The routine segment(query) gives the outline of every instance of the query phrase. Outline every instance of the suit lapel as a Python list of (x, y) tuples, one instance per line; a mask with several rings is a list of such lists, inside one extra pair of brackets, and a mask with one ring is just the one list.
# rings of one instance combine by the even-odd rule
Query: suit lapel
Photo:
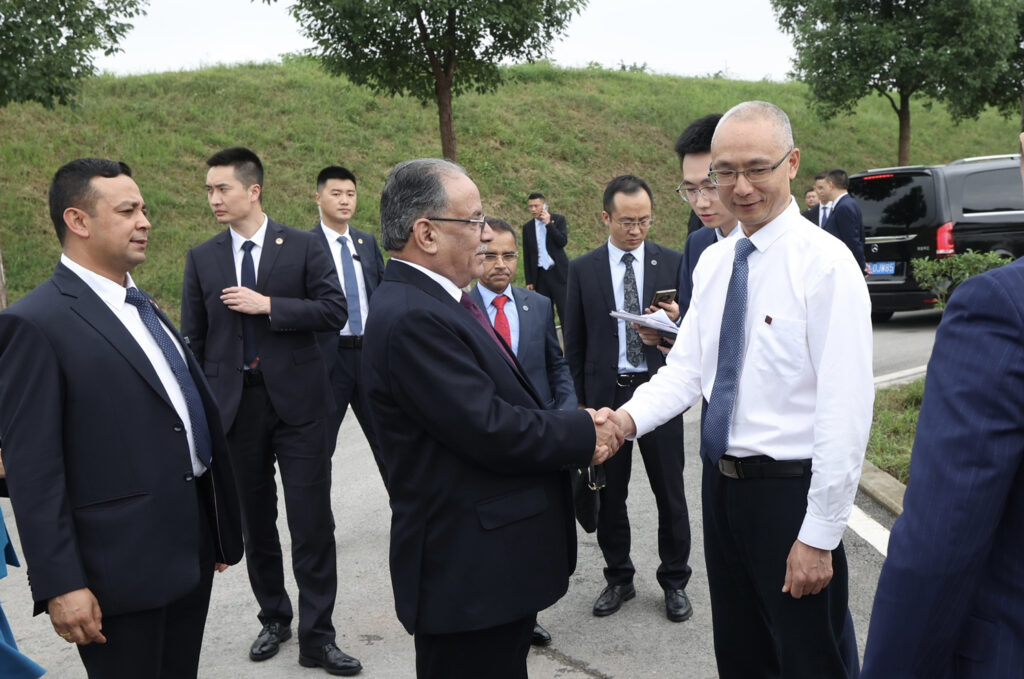
[(236, 271), (234, 253), (232, 247), (232, 239), (229, 229), (218, 236), (215, 241), (216, 247), (216, 259), (221, 272), (223, 284), (221, 289), (240, 285)]
[(268, 224), (264, 239), (257, 277), (256, 291), (262, 294), (266, 289), (267, 283), (277, 258), (287, 238), (283, 228), (280, 224), (268, 219)]
[(53, 280), (62, 294), (76, 299), (69, 307), (110, 343), (151, 387), (171, 406), (170, 400), (150, 361), (136, 340), (109, 308), (92, 290), (86, 283), (63, 264), (59, 264), (54, 274)]
[(538, 332), (537, 328), (543, 319), (539, 315), (536, 305), (530, 305), (527, 301), (523, 291), (512, 286), (513, 302), (516, 306), (516, 311), (519, 321), (519, 349), (518, 356), (530, 356), (536, 351), (533, 346), (536, 338), (543, 337), (544, 332)]
[(362, 269), (367, 298), (371, 296), (375, 289), (376, 272), (372, 271), (376, 264), (376, 254), (370, 240), (367, 234), (352, 228), (350, 225), (349, 230), (353, 240), (359, 259), (358, 263)]
[(593, 265), (595, 278), (606, 308), (610, 309), (618, 309), (615, 299), (612, 284), (612, 274), (610, 266), (608, 247), (606, 243), (595, 250)]
[(661, 251), (660, 247), (650, 241), (646, 241), (645, 246), (644, 277), (644, 283), (642, 297), (639, 301), (642, 314), (652, 299), (656, 290), (659, 267), (664, 265), (659, 262)]

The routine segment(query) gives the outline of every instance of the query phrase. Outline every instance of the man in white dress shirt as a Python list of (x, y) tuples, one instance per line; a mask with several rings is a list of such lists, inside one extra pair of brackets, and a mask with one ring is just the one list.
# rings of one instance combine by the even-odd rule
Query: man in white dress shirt
[(857, 674), (839, 647), (848, 623), (846, 559), (841, 540), (855, 496), (870, 425), (873, 402), (870, 305), (864, 279), (847, 247), (802, 218), (789, 186), (798, 171), (800, 152), (795, 147), (788, 118), (780, 108), (765, 102), (746, 102), (731, 109), (718, 124), (712, 144), (711, 175), (723, 203), (738, 217), (744, 237), (724, 241), (704, 253), (695, 269), (693, 298), (665, 367), (616, 412), (625, 431), (639, 437), (701, 400), (708, 399), (702, 431), (704, 539), (718, 667), (722, 678), (778, 677), (823, 679)]

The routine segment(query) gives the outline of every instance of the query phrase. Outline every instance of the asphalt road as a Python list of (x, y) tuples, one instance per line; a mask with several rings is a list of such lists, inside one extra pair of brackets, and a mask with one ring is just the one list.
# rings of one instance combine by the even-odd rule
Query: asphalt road
[[(696, 613), (687, 623), (670, 623), (665, 617), (661, 591), (656, 580), (656, 511), (640, 456), (635, 454), (629, 508), (633, 529), (633, 548), (638, 596), (610, 618), (594, 618), (591, 613), (593, 602), (603, 586), (602, 559), (594, 536), (579, 532), (579, 563), (566, 597), (538, 617), (555, 638), (551, 647), (531, 651), (529, 666), (531, 679), (601, 678), (640, 679), (664, 677), (702, 679), (715, 677), (710, 611), (701, 537), (697, 412), (686, 414), (686, 468), (684, 476), (694, 538), (691, 559), (694, 574), (687, 589)], [(413, 642), (396, 620), (387, 564), (389, 512), (385, 491), (355, 418), (350, 414), (343, 425), (334, 459), (333, 492), (339, 567), (339, 591), (334, 617), (340, 647), (361, 660), (365, 668), (361, 676), (400, 679), (414, 678)], [(247, 660), (248, 647), (260, 628), (243, 564), (216, 576), (199, 676), (217, 678), (242, 677), (283, 679), (324, 675), (321, 670), (301, 668), (297, 663), (298, 646), (294, 639), (284, 644), (278, 656), (258, 664)], [(76, 650), (57, 636), (45, 615), (31, 618), (31, 602), (24, 568), (14, 568), (0, 584), (0, 597), (21, 649), (50, 670), (48, 676), (75, 679), (85, 678)], [(939, 315), (936, 311), (898, 315), (875, 328), (875, 376), (926, 364)], [(844, 538), (850, 564), (851, 607), (862, 652), (873, 598), (883, 558), (878, 551), (850, 529)], [(861, 495), (857, 505), (888, 529), (893, 516)], [(8, 500), (0, 502), (16, 545), (20, 544)], [(281, 538), (288, 539), (283, 515), (280, 520)], [(289, 577), (289, 590), (295, 597), (294, 581)]]

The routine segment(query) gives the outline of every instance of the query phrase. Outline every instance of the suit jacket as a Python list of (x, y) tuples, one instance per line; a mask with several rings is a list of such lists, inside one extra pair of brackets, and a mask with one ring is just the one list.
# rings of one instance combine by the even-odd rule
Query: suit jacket
[[(349, 225), (349, 234), (353, 241), (358, 257), (358, 264), (362, 270), (368, 305), (374, 292), (383, 280), (384, 264), (382, 254), (373, 235), (356, 229)], [(320, 344), (329, 373), (337, 361), (337, 331), (319, 333), (318, 340)], [(336, 262), (325, 233), (318, 222), (311, 231), (323, 246), (325, 252), (340, 276), (340, 262)]]
[(940, 325), (930, 361), (912, 458), (904, 511), (893, 528), (874, 603), (862, 679), (998, 679), (1024, 676), (1024, 480), (1024, 297), (1024, 261), (1018, 261), (964, 282), (953, 294)]
[[(37, 613), (45, 609), (49, 598), (87, 586), (94, 592), (105, 616), (159, 608), (185, 595), (199, 585), (199, 508), (196, 484), (210, 511), (215, 559), (224, 563), (237, 563), (242, 555), (240, 520), (231, 464), (215, 401), (197, 361), (185, 350), (185, 359), (203, 400), (213, 445), (213, 464), (198, 480), (193, 477), (186, 432), (150, 361), (127, 329), (85, 282), (61, 263), (52, 277), (0, 315), (0, 433), (9, 486)], [(184, 340), (158, 308), (156, 313), (184, 347)]]
[(810, 221), (814, 224), (819, 226), (820, 204), (801, 212), (801, 216), (802, 216)]
[(844, 194), (834, 205), (826, 223), (824, 229), (844, 242), (853, 254), (862, 272), (866, 265), (864, 250), (863, 219), (861, 210), (854, 199), (848, 194)]
[(565, 592), (576, 560), (575, 528), (568, 468), (589, 464), (596, 441), (591, 417), (583, 411), (548, 410), (526, 379), (496, 345), (492, 334), (433, 280), (407, 264), (390, 260), (367, 323), (362, 360), (362, 372), (388, 478), (392, 513), (390, 567), (398, 617), (410, 633), (451, 633), (489, 628), (522, 618), (555, 603)]
[[(347, 320), (346, 302), (332, 264), (317, 239), (311, 234), (268, 220), (257, 276), (256, 291), (271, 298), (271, 315), (255, 317), (260, 364), (268, 394), (277, 415), (288, 424), (299, 424), (324, 417), (333, 409), (333, 397), (315, 332), (341, 329)], [(226, 230), (190, 250), (186, 258), (181, 313), (182, 331), (203, 368), (220, 406), (224, 431), (229, 431), (237, 411), (243, 386), (240, 372), (243, 365), (242, 314), (228, 309), (220, 299), (223, 288), (238, 285), (230, 232)]]
[[(567, 221), (564, 215), (551, 213), (551, 220), (547, 227), (546, 248), (548, 253), (555, 262), (554, 268), (564, 274), (568, 269), (569, 261), (564, 249), (568, 241), (568, 232)], [(538, 247), (534, 219), (530, 219), (522, 228), (524, 259), (524, 273), (527, 286), (536, 284), (536, 280), (538, 264)]]
[[(546, 407), (567, 410), (576, 409), (577, 405), (572, 379), (555, 330), (552, 303), (547, 297), (526, 289), (513, 286), (512, 291), (520, 324), (517, 358), (531, 383)], [(478, 288), (475, 284), (469, 293), (478, 306), (487, 314), (483, 300)]]
[[(618, 343), (617, 321), (608, 314), (616, 308), (611, 276), (607, 243), (573, 260), (569, 268), (566, 315), (563, 324), (566, 354), (578, 399), (587, 406), (597, 408), (612, 405), (615, 395), (619, 348)], [(647, 308), (656, 290), (673, 288), (678, 286), (682, 257), (680, 253), (647, 240), (645, 246), (644, 269), (644, 286), (640, 301), (641, 308)], [(664, 355), (656, 347), (643, 345), (643, 350), (649, 372), (653, 374), (665, 363)]]
[[(716, 229), (705, 227), (692, 233), (687, 237), (682, 255), (682, 265), (679, 272), (678, 301), (680, 309), (680, 319), (685, 315), (691, 300), (693, 287), (693, 273), (701, 255), (707, 248), (717, 242)], [(736, 228), (742, 228), (737, 224)]]

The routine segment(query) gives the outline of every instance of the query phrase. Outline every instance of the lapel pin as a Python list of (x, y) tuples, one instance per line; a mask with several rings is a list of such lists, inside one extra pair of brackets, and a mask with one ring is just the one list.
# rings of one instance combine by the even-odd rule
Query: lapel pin
[(358, 238), (357, 241), (359, 244), (363, 244), (363, 242), (364, 242), (362, 238)]
[(766, 324), (771, 325), (773, 320), (771, 316), (770, 315), (766, 315), (764, 321)]
[(278, 245), (282, 245), (284, 241), (285, 240), (281, 237), (278, 237), (275, 241), (276, 244)]
[(523, 305), (522, 307), (523, 311), (529, 311), (529, 307), (527, 305)]
[(657, 260), (652, 259), (651, 261), (651, 265), (654, 266), (658, 265), (657, 264)]

